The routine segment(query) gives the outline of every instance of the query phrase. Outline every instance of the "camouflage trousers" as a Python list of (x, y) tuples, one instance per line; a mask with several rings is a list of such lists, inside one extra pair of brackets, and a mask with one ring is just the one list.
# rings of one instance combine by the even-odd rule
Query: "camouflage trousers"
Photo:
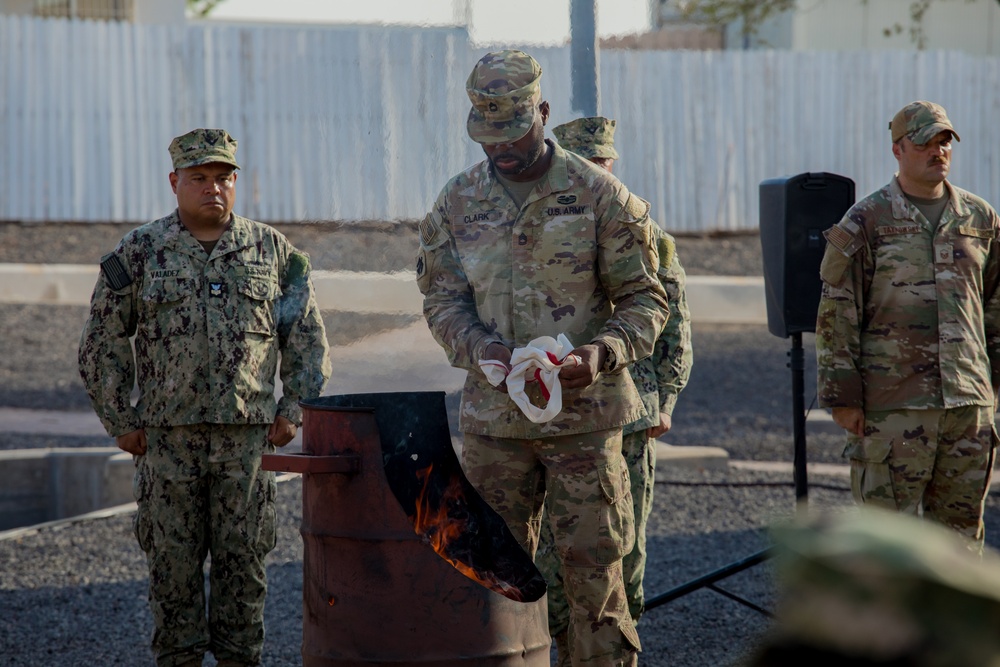
[[(643, 578), (646, 560), (646, 542), (645, 529), (652, 509), (656, 458), (655, 440), (647, 438), (645, 428), (623, 436), (623, 454), (629, 473), (635, 528), (635, 542), (632, 550), (623, 557), (623, 575), (630, 614), (634, 622), (638, 624), (644, 606)], [(550, 634), (557, 638), (569, 628), (569, 610), (563, 589), (559, 555), (555, 547), (551, 525), (547, 520), (541, 523), (541, 536), (534, 561), (548, 583), (548, 613)], [(564, 664), (561, 651), (559, 666), (570, 664), (568, 660)], [(545, 504), (548, 515), (549, 496)]]
[(908, 514), (919, 515), (950, 527), (982, 546), (984, 536), (983, 511), (991, 477), (996, 441), (993, 407), (966, 406), (952, 409), (873, 411), (865, 413), (865, 437), (849, 435), (845, 455), (850, 458), (852, 490), (856, 503), (882, 507)]
[(547, 520), (553, 532), (553, 542), (560, 557), (573, 641), (570, 651), (573, 666), (635, 666), (640, 642), (628, 609), (621, 563), (623, 555), (631, 550), (635, 538), (628, 475), (621, 453), (621, 428), (595, 432), (528, 440), (465, 434), (462, 463), (469, 481), (504, 519), (517, 540), (533, 556), (538, 545), (543, 503), (548, 502)]
[[(210, 650), (218, 661), (227, 660), (250, 665), (260, 662), (264, 636), (263, 614), (266, 589), (265, 555), (275, 546), (274, 473), (260, 470), (261, 454), (274, 449), (266, 440), (268, 425), (197, 425), (146, 429), (148, 453), (137, 458), (133, 489), (139, 507), (134, 522), (136, 537), (147, 558), (149, 573), (149, 600), (155, 627), (152, 645), (158, 667), (171, 667), (200, 659)], [(203, 569), (208, 555), (211, 559), (207, 608)]]

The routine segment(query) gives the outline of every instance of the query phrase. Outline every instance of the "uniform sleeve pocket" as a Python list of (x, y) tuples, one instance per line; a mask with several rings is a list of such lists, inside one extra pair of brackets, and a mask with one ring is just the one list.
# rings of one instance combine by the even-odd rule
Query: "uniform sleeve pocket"
[(847, 275), (851, 261), (851, 257), (845, 255), (835, 248), (828, 248), (823, 257), (820, 268), (820, 276), (822, 281), (834, 287), (838, 287), (842, 285)]

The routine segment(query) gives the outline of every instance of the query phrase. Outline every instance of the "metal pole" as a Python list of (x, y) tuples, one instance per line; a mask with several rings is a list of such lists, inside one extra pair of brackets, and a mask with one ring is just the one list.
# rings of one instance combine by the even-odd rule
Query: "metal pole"
[(804, 356), (801, 332), (791, 333), (792, 343), (792, 348), (789, 353), (792, 376), (793, 408), (793, 433), (794, 439), (793, 462), (793, 471), (796, 499), (800, 504), (806, 502), (808, 493), (805, 421), (804, 388)]
[[(745, 558), (671, 589), (664, 593), (645, 600), (644, 610), (648, 611), (705, 587), (716, 590), (715, 583), (750, 568), (763, 562), (773, 555), (771, 549), (764, 549)], [(768, 613), (755, 605), (728, 592), (717, 591), (724, 595), (764, 613)]]
[(598, 69), (598, 53), (599, 49), (596, 26), (596, 0), (571, 0), (571, 73), (572, 85), (571, 106), (574, 113), (583, 116), (595, 116), (599, 114)]

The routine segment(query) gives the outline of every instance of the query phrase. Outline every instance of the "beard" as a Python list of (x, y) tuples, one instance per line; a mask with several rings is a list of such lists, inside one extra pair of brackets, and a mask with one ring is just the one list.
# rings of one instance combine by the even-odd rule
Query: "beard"
[[(530, 168), (541, 158), (545, 151), (546, 147), (545, 141), (540, 139), (526, 152), (522, 155), (515, 152), (509, 151), (491, 156), (487, 155), (490, 162), (495, 171), (507, 177), (518, 176)], [(507, 160), (515, 161), (513, 166), (505, 168), (499, 167), (496, 162)]]

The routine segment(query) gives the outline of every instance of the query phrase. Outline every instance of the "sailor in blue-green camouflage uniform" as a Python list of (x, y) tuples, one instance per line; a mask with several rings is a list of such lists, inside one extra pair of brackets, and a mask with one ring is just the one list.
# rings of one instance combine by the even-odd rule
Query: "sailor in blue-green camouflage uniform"
[[(472, 104), (466, 127), (471, 138), (482, 145), (487, 158), (450, 180), (421, 224), (416, 273), (428, 326), (455, 366), (469, 371), (460, 404), (460, 427), (464, 434), (463, 464), (469, 479), (506, 522), (528, 553), (535, 554), (544, 500), (548, 496), (549, 518), (565, 575), (564, 583), (573, 629), (572, 665), (635, 665), (640, 641), (628, 609), (621, 558), (633, 549), (634, 525), (628, 474), (622, 455), (622, 427), (647, 414), (631, 376), (625, 370), (635, 361), (651, 355), (667, 314), (666, 295), (657, 277), (656, 224), (648, 216), (649, 207), (608, 172), (543, 138), (550, 107), (541, 98), (541, 66), (520, 50), (489, 53), (475, 65), (465, 87)], [(545, 424), (529, 421), (501, 387), (493, 387), (477, 364), (486, 358), (509, 365), (512, 351), (539, 337), (567, 335), (582, 363), (561, 369), (562, 411)], [(534, 404), (544, 403), (537, 386), (527, 391)]]
[[(172, 214), (131, 231), (103, 260), (79, 348), (80, 372), (98, 417), (120, 448), (135, 455), (134, 493), (139, 507), (133, 524), (138, 542), (148, 557), (150, 605), (154, 622), (152, 646), (159, 667), (202, 666), (204, 653), (211, 651), (221, 667), (260, 665), (264, 636), (263, 614), (266, 590), (265, 556), (275, 545), (274, 473), (261, 470), (261, 455), (289, 443), (302, 419), (298, 400), (319, 395), (331, 373), (326, 335), (313, 292), (308, 258), (272, 227), (232, 214), (237, 175), (236, 142), (225, 130), (198, 129), (174, 139), (169, 148), (174, 170), (168, 176), (179, 206)], [(202, 566), (211, 557), (207, 611)], [(281, 375), (282, 397), (275, 401), (275, 375)], [(140, 391), (134, 407), (129, 398), (135, 383)]]
[[(645, 528), (652, 509), (656, 458), (656, 439), (671, 429), (672, 415), (677, 398), (689, 379), (692, 362), (690, 315), (685, 294), (685, 274), (676, 253), (673, 236), (656, 227), (659, 255), (658, 276), (667, 294), (669, 318), (656, 343), (653, 355), (630, 366), (630, 372), (646, 409), (646, 416), (623, 427), (623, 452), (629, 471), (635, 523), (635, 547), (623, 558), (623, 572), (630, 613), (635, 623), (639, 622), (644, 603), (643, 580), (646, 558)], [(554, 127), (552, 131), (560, 146), (581, 156), (611, 172), (619, 155), (614, 146), (615, 120), (599, 117), (585, 117)], [(535, 562), (547, 581), (549, 629), (557, 645), (559, 666), (569, 665), (569, 612), (562, 586), (562, 576), (549, 522), (544, 522)]]
[(856, 203), (825, 235), (828, 243), (820, 270), (823, 286), (816, 328), (819, 403), (832, 409), (833, 420), (846, 430), (853, 494), (857, 502), (915, 515), (949, 526), (981, 547), (984, 537), (983, 510), (990, 483), (997, 437), (994, 422), (997, 386), (1000, 381), (1000, 219), (987, 201), (948, 182), (953, 142), (960, 139), (941, 105), (919, 100), (903, 107), (890, 122), (892, 150), (900, 168), (890, 183)]

